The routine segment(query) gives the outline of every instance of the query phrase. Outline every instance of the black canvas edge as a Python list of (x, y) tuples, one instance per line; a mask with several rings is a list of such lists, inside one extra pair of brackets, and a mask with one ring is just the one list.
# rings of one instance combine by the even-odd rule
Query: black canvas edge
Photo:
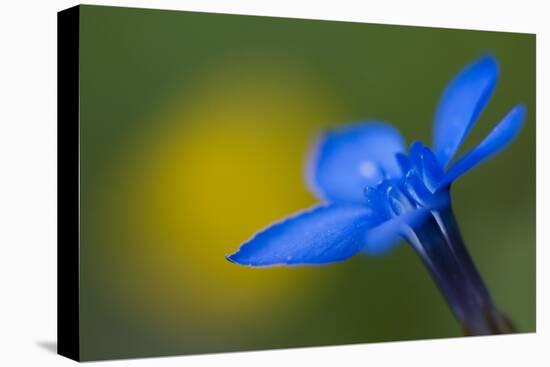
[(57, 354), (80, 361), (79, 294), (80, 202), (80, 169), (79, 74), (79, 60), (80, 6), (76, 6), (57, 13), (57, 81), (58, 85), (57, 104), (58, 127), (57, 136), (58, 140), (57, 159), (58, 167), (57, 202), (58, 206), (57, 225), (58, 238), (57, 249)]

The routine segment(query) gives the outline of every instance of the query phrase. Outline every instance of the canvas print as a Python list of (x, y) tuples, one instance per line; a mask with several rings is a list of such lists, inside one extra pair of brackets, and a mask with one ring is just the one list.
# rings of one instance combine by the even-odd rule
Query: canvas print
[(535, 332), (535, 35), (528, 34), (97, 6), (79, 6), (59, 13), (59, 353), (79, 361), (272, 349)]

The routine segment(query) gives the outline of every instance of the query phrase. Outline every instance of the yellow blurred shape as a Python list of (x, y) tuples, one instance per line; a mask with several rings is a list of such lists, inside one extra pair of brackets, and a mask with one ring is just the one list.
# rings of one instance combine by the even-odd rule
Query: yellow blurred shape
[(113, 206), (114, 222), (127, 221), (128, 234), (140, 245), (129, 245), (127, 266), (131, 268), (120, 287), (131, 296), (142, 318), (154, 317), (154, 322), (168, 328), (176, 328), (197, 323), (222, 323), (250, 317), (267, 317), (274, 307), (290, 305), (293, 295), (308, 286), (314, 272), (295, 268), (251, 269), (232, 264), (224, 256), (238, 249), (239, 244), (270, 223), (300, 209), (313, 205), (316, 200), (306, 189), (304, 179), (305, 156), (316, 131), (331, 118), (330, 104), (314, 84), (294, 74), (276, 73), (267, 68), (263, 70), (241, 70), (215, 73), (211, 78), (198, 82), (166, 112), (155, 118), (147, 131), (128, 142), (126, 152), (119, 161), (114, 196), (119, 198)]

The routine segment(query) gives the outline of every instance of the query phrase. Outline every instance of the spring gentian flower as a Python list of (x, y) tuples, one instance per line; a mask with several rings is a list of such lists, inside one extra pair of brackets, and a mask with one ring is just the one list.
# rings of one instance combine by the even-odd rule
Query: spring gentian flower
[(459, 159), (453, 161), (453, 157), (492, 95), (498, 76), (498, 64), (492, 56), (486, 55), (466, 67), (451, 81), (442, 95), (434, 119), (432, 148), (417, 141), (406, 151), (404, 140), (398, 130), (387, 124), (379, 122), (368, 122), (349, 125), (327, 133), (319, 139), (309, 161), (308, 172), (311, 189), (322, 200), (322, 204), (289, 217), (262, 230), (242, 245), (237, 252), (227, 257), (231, 262), (248, 266), (327, 264), (347, 259), (358, 253), (374, 255), (385, 252), (401, 239), (405, 239), (421, 258), (466, 334), (478, 335), (511, 332), (513, 328), (504, 315), (497, 310), (481, 277), (474, 265), (463, 242), (451, 205), (450, 189), (454, 181), (473, 168), (499, 152), (513, 140), (521, 129), (526, 112), (522, 105), (515, 106), (496, 126), (481, 143)]

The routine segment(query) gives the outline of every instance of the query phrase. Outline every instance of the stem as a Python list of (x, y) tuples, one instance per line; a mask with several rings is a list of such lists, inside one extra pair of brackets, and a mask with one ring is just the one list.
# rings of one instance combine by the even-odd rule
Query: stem
[(407, 239), (421, 258), (442, 293), (455, 316), (461, 325), (465, 335), (483, 335), (513, 333), (515, 330), (511, 322), (496, 308), (487, 288), (473, 262), (462, 239), (455, 217), (450, 205), (443, 208), (433, 211), (431, 216), (422, 224), (418, 227), (409, 231), (406, 235)]

